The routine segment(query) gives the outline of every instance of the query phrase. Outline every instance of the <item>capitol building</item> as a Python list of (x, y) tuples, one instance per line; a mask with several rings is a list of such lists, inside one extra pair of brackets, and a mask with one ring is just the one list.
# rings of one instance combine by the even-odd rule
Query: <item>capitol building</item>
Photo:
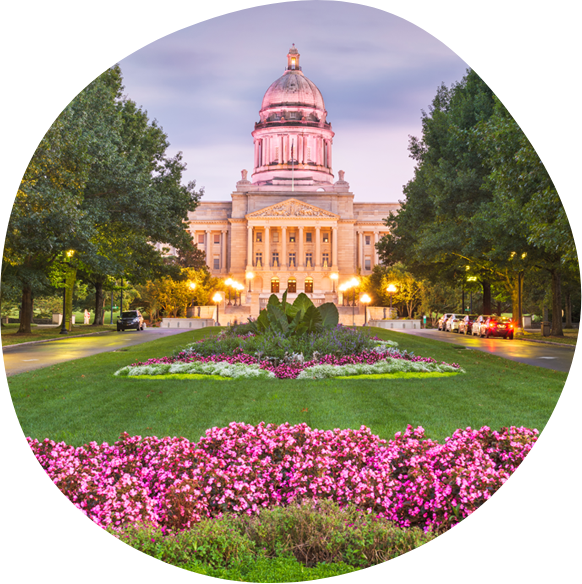
[(253, 168), (249, 178), (247, 170), (243, 170), (229, 201), (202, 201), (189, 216), (189, 228), (195, 244), (206, 254), (206, 262), (213, 276), (233, 279), (246, 285), (238, 311), (243, 315), (257, 316), (272, 293), (282, 294), (287, 289), (289, 301), (303, 291), (317, 304), (332, 301), (340, 306), (344, 301), (338, 291), (342, 283), (360, 275), (368, 275), (379, 261), (375, 245), (388, 230), (383, 219), (400, 207), (398, 203), (356, 202), (341, 169), (336, 180), (332, 169), (333, 132), (321, 92), (303, 73), (298, 50), (293, 46), (288, 52), (285, 72), (266, 90), (252, 135), (254, 146)]

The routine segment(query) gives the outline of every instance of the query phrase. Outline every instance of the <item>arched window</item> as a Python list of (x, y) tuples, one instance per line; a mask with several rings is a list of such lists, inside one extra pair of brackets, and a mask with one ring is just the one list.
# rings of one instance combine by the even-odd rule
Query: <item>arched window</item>
[(313, 279), (309, 277), (305, 279), (305, 285), (304, 289), (305, 293), (313, 293)]
[(287, 291), (290, 293), (296, 293), (297, 289), (297, 283), (295, 278), (289, 278), (287, 287)]
[(271, 280), (271, 293), (278, 293), (279, 291), (279, 278), (275, 277), (274, 276)]

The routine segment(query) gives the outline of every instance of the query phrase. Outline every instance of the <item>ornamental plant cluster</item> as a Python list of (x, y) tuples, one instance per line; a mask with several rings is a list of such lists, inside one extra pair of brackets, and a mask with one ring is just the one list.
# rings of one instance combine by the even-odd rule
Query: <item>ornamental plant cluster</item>
[(427, 532), (442, 533), (474, 511), (494, 494), (520, 464), (537, 440), (538, 430), (514, 427), (493, 431), (489, 428), (458, 430), (441, 444), (425, 437), (423, 427), (409, 428), (389, 441), (381, 440), (364, 426), (357, 430), (316, 430), (304, 425), (248, 425), (233, 422), (227, 428), (210, 428), (197, 444), (182, 438), (163, 438), (122, 435), (114, 445), (94, 443), (78, 447), (46, 439), (42, 441), (28, 439), (35, 456), (55, 484), (75, 505), (100, 526), (118, 530), (140, 521), (171, 532), (187, 529), (204, 518), (219, 517), (226, 513), (253, 515), (264, 509), (322, 500), (336, 501), (340, 506), (352, 505), (393, 522), (400, 527), (418, 527)]
[(453, 373), (464, 372), (458, 364), (438, 363), (434, 358), (417, 356), (403, 351), (399, 351), (388, 343), (379, 341), (377, 346), (370, 350), (365, 350), (358, 354), (350, 354), (342, 356), (331, 354), (319, 356), (316, 352), (311, 360), (305, 361), (302, 354), (288, 354), (282, 359), (250, 355), (237, 348), (230, 354), (221, 353), (204, 356), (196, 352), (184, 351), (173, 357), (152, 358), (144, 362), (138, 362), (117, 371), (114, 375), (121, 376), (162, 375), (173, 374), (194, 374), (217, 375), (224, 377), (237, 378), (321, 379), (343, 376), (386, 374), (401, 372), (430, 372)]

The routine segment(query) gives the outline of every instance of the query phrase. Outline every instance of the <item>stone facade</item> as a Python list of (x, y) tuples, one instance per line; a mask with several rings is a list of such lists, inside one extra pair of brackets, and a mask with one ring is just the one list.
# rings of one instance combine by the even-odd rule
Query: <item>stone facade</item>
[(399, 207), (398, 203), (357, 203), (342, 170), (336, 183), (331, 168), (333, 135), (321, 94), (315, 85), (304, 76), (299, 65), (299, 54), (293, 45), (287, 57), (288, 63), (284, 75), (273, 83), (265, 95), (253, 135), (255, 151), (252, 181), (248, 179), (248, 172), (244, 169), (229, 202), (202, 202), (189, 217), (189, 228), (195, 244), (206, 253), (207, 264), (213, 275), (232, 278), (246, 285), (243, 301), (251, 315), (257, 315), (272, 292), (280, 294), (287, 290), (290, 301), (300, 292), (306, 292), (316, 304), (331, 301), (341, 304), (343, 300), (338, 292), (339, 285), (355, 276), (369, 274), (378, 260), (375, 244), (388, 229), (382, 220)]

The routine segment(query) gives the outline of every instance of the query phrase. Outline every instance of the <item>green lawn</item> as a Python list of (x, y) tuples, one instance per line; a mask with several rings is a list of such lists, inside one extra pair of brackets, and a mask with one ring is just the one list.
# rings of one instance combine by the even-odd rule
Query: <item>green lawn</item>
[(75, 325), (72, 331), (65, 335), (60, 335), (61, 326), (39, 327), (33, 324), (31, 334), (17, 334), (19, 324), (10, 324), (2, 327), (1, 332), (2, 346), (8, 346), (27, 342), (52, 339), (60, 338), (91, 333), (116, 330), (116, 325), (93, 326), (91, 325)]
[(552, 336), (544, 337), (541, 333), (534, 333), (524, 332), (523, 340), (541, 340), (564, 344), (576, 346), (578, 335), (578, 329), (564, 329), (564, 337), (556, 337)]
[(354, 379), (310, 381), (282, 380), (263, 381), (251, 380), (202, 380), (176, 379), (144, 380), (113, 377), (113, 373), (124, 365), (170, 354), (177, 348), (216, 329), (186, 333), (10, 377), (8, 381), (15, 408), (25, 435), (40, 439), (47, 437), (76, 445), (92, 441), (112, 443), (123, 431), (133, 435), (182, 436), (196, 442), (207, 428), (227, 426), (232, 421), (251, 423), (306, 423), (311, 427), (323, 429), (368, 427), (383, 438), (390, 438), (409, 424), (423, 426), (429, 437), (443, 439), (459, 428), (489, 426), (495, 429), (512, 425), (543, 429), (555, 406), (567, 377), (566, 373), (525, 365), (459, 346), (376, 328), (379, 337), (398, 341), (401, 347), (417, 354), (460, 364), (468, 373), (452, 377), (417, 379)]

